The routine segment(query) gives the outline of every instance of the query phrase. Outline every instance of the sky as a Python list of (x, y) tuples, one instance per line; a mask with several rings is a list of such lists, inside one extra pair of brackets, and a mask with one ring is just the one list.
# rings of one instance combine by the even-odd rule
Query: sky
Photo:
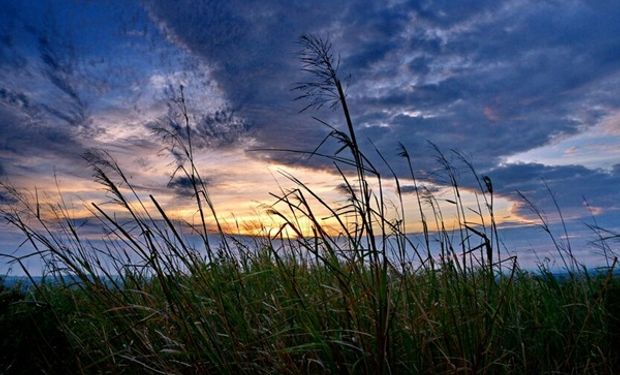
[[(343, 199), (341, 183), (329, 160), (274, 149), (314, 150), (330, 131), (312, 116), (344, 129), (342, 115), (333, 109), (299, 112), (305, 106), (292, 87), (306, 79), (298, 58), (301, 34), (313, 34), (331, 41), (340, 61), (339, 72), (343, 80), (358, 139), (365, 150), (379, 149), (405, 185), (411, 184), (407, 166), (398, 152), (401, 142), (412, 155), (415, 172), (424, 185), (440, 193), (445, 188), (433, 144), (455, 162), (465, 188), (475, 185), (453, 150), (465, 155), (479, 173), (491, 177), (497, 199), (498, 222), (506, 229), (507, 248), (542, 251), (551, 244), (534, 225), (536, 217), (516, 192), (522, 193), (558, 226), (554, 196), (574, 237), (585, 245), (596, 236), (586, 226), (594, 223), (617, 234), (620, 229), (620, 33), (620, 4), (616, 1), (488, 1), (482, 0), (444, 1), (316, 1), (264, 0), (260, 1), (160, 0), (154, 1), (3, 0), (0, 9), (0, 181), (35, 193), (42, 202), (57, 202), (60, 193), (74, 215), (88, 222), (90, 214), (83, 203), (106, 201), (105, 192), (93, 182), (92, 172), (82, 155), (93, 149), (109, 151), (140, 189), (153, 193), (175, 217), (191, 220), (196, 216), (187, 193), (187, 181), (173, 175), (174, 161), (153, 129), (171, 119), (171, 101), (183, 88), (196, 140), (196, 158), (220, 216), (243, 223), (241, 233), (254, 234), (258, 223), (270, 221), (264, 210), (274, 199), (269, 195), (288, 183), (283, 173), (293, 173), (333, 203)], [(19, 253), (20, 235), (4, 224), (0, 228), (0, 252)], [(0, 190), (0, 205), (14, 204), (10, 195)], [(414, 214), (410, 213), (410, 232), (420, 231)], [(337, 146), (328, 142), (322, 150), (333, 152)], [(413, 194), (404, 199), (413, 206)]]

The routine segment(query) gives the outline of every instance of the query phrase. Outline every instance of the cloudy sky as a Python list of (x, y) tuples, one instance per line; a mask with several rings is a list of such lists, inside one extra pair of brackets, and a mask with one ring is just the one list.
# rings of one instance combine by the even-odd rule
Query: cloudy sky
[[(199, 139), (197, 158), (220, 214), (250, 224), (254, 219), (266, 220), (263, 207), (274, 200), (268, 193), (284, 183), (280, 171), (294, 173), (334, 202), (343, 197), (329, 161), (281, 152), (252, 150), (277, 148), (313, 150), (329, 131), (311, 117), (315, 116), (342, 128), (342, 119), (337, 111), (299, 112), (304, 106), (291, 89), (306, 78), (298, 61), (299, 35), (309, 33), (330, 39), (340, 58), (340, 69), (359, 139), (367, 150), (380, 149), (406, 185), (408, 167), (398, 155), (399, 142), (405, 145), (413, 156), (416, 171), (426, 185), (442, 190), (435, 153), (429, 141), (450, 156), (454, 149), (466, 156), (482, 175), (491, 176), (498, 196), (498, 215), (515, 247), (539, 247), (530, 212), (516, 194), (519, 190), (555, 221), (549, 190), (553, 191), (575, 236), (586, 238), (585, 224), (595, 222), (613, 231), (620, 230), (620, 9), (618, 1), (489, 1), (483, 0), (445, 1), (310, 1), (268, 0), (254, 1), (164, 0), (142, 1), (37, 1), (3, 0), (0, 12), (0, 180), (38, 192), (40, 199), (54, 200), (60, 191), (78, 217), (89, 218), (82, 202), (106, 200), (82, 156), (91, 148), (109, 150), (140, 188), (153, 193), (180, 218), (194, 216), (182, 179), (169, 180), (175, 165), (152, 129), (169, 118), (171, 102), (182, 84), (193, 126)], [(11, 252), (20, 243), (15, 233), (5, 226), (0, 228), (0, 251)], [(0, 191), (0, 204), (11, 204), (11, 197)], [(409, 230), (418, 230), (413, 219)]]

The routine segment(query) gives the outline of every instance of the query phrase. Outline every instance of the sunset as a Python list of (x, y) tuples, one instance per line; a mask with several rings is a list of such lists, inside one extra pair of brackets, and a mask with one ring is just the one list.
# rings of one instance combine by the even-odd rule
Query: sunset
[[(620, 6), (614, 1), (332, 1), (86, 0), (0, 1), (0, 297), (0, 329), (13, 332), (0, 346), (0, 373), (379, 373), (616, 373), (620, 354), (611, 348), (620, 341), (620, 283), (616, 266), (620, 235)], [(28, 365), (23, 347), (36, 346), (39, 358)], [(44, 323), (33, 332), (17, 328), (43, 316)]]

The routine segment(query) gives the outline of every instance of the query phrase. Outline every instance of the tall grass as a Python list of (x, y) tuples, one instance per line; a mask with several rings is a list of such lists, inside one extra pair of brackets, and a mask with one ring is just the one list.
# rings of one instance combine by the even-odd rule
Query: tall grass
[[(620, 335), (615, 315), (619, 310), (620, 283), (612, 276), (617, 260), (610, 257), (608, 271), (591, 276), (558, 241), (558, 252), (566, 261), (569, 277), (559, 278), (543, 266), (535, 275), (520, 269), (517, 257), (502, 256), (494, 209), (494, 191), (491, 178), (477, 175), (472, 165), (461, 157), (477, 183), (477, 208), (466, 207), (455, 168), (438, 149), (437, 156), (453, 195), (449, 201), (458, 217), (456, 230), (447, 226), (438, 200), (418, 183), (409, 153), (403, 145), (400, 153), (414, 183), (415, 207), (405, 207), (399, 177), (378, 149), (373, 159), (359, 145), (330, 43), (319, 38), (304, 35), (301, 62), (310, 80), (295, 87), (310, 109), (327, 105), (342, 111), (344, 128), (320, 122), (331, 130), (328, 137), (342, 145), (336, 154), (323, 154), (318, 148), (308, 154), (330, 160), (348, 193), (347, 202), (336, 207), (295, 176), (286, 175), (295, 187), (274, 194), (275, 202), (268, 212), (283, 223), (278, 231), (255, 239), (251, 246), (224, 232), (206, 185), (194, 160), (191, 126), (182, 89), (176, 101), (178, 120), (157, 129), (178, 161), (177, 171), (189, 180), (201, 222), (194, 226), (173, 220), (154, 197), (137, 191), (115, 161), (106, 153), (94, 152), (87, 155), (95, 176), (125, 214), (120, 218), (93, 202), (91, 212), (106, 230), (105, 241), (91, 242), (81, 236), (80, 230), (63, 205), (44, 207), (13, 188), (8, 190), (18, 203), (2, 212), (6, 220), (23, 232), (35, 255), (43, 258), (56, 284), (36, 283), (25, 303), (46, 307), (45, 321), (52, 320), (68, 341), (70, 360), (63, 364), (48, 364), (47, 371), (93, 373), (224, 373), (358, 373), (375, 374), (424, 373), (618, 373), (618, 354), (611, 345)], [(405, 233), (405, 211), (418, 210), (422, 226), (422, 241), (415, 243)], [(389, 201), (386, 191), (388, 179), (396, 188), (397, 203)], [(184, 233), (188, 225), (201, 240), (192, 242)], [(327, 211), (333, 225), (327, 230), (321, 212)], [(16, 371), (20, 363), (11, 363), (0, 371)], [(15, 316), (18, 304), (9, 304), (14, 313), (2, 315), (8, 320)], [(375, 166), (370, 159), (379, 160), (385, 165)], [(50, 344), (47, 355), (57, 350)]]

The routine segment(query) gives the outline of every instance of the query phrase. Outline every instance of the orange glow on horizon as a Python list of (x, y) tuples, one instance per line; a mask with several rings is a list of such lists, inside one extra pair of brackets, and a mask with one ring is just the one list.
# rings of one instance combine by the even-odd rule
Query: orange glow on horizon
[[(207, 150), (197, 161), (197, 165), (205, 165), (203, 176), (212, 183), (207, 184), (210, 196), (216, 210), (222, 229), (228, 234), (254, 236), (272, 236), (279, 232), (286, 237), (297, 237), (296, 232), (289, 227), (282, 229), (285, 220), (267, 212), (277, 200), (268, 193), (298, 187), (284, 175), (289, 174), (297, 177), (317, 194), (333, 209), (347, 205), (347, 196), (339, 189), (340, 177), (325, 170), (287, 166), (253, 158), (240, 148), (223, 151), (211, 152)], [(128, 173), (133, 172), (131, 181), (136, 181), (136, 189), (146, 209), (156, 218), (161, 218), (148, 196), (152, 194), (171, 219), (185, 222), (197, 227), (201, 221), (195, 201), (189, 194), (185, 196), (165, 186), (169, 180), (166, 171), (171, 170), (167, 159), (150, 155), (141, 159), (150, 166), (138, 171), (131, 171), (132, 159), (124, 160), (126, 165), (120, 165)], [(58, 189), (41, 189), (39, 186), (57, 186), (52, 176), (47, 179), (37, 179), (36, 190), (39, 203), (42, 207), (64, 202), (69, 217), (83, 219), (92, 217), (92, 207), (90, 202), (97, 202), (102, 209), (120, 218), (128, 216), (122, 207), (111, 203), (111, 198), (99, 184), (85, 178), (60, 176), (57, 181)], [(451, 188), (424, 183), (436, 190), (435, 201), (443, 216), (443, 223), (447, 229), (459, 227), (454, 205), (448, 202), (451, 198)], [(415, 193), (403, 194), (405, 233), (419, 233), (423, 230)], [(527, 221), (515, 214), (516, 203), (500, 196), (495, 196), (495, 217), (498, 224), (506, 222), (527, 224)], [(329, 235), (338, 236), (344, 230), (328, 210), (312, 199), (311, 208), (323, 231)], [(391, 221), (402, 220), (398, 197), (395, 192), (396, 184), (387, 179), (384, 183), (384, 200), (386, 204), (386, 217)], [(301, 214), (295, 219), (282, 202), (274, 207), (286, 214), (304, 236), (312, 236), (317, 225)], [(477, 211), (476, 196), (470, 191), (462, 189), (463, 205)], [(424, 214), (431, 232), (438, 229), (435, 223), (434, 213), (428, 204), (424, 204)], [(468, 221), (490, 223), (490, 215), (483, 213), (481, 218), (468, 211)], [(216, 231), (217, 227), (209, 209), (205, 207), (207, 224), (210, 231)], [(139, 209), (140, 205), (125, 186), (122, 191), (134, 207)], [(43, 210), (44, 218), (57, 219), (56, 215), (48, 210)], [(352, 228), (353, 219), (341, 217), (343, 221)], [(400, 185), (412, 185), (412, 181), (403, 178)], [(32, 182), (24, 178), (19, 184), (26, 186)], [(35, 199), (31, 188), (30, 201)], [(310, 200), (310, 194), (305, 193), (305, 197)]]

